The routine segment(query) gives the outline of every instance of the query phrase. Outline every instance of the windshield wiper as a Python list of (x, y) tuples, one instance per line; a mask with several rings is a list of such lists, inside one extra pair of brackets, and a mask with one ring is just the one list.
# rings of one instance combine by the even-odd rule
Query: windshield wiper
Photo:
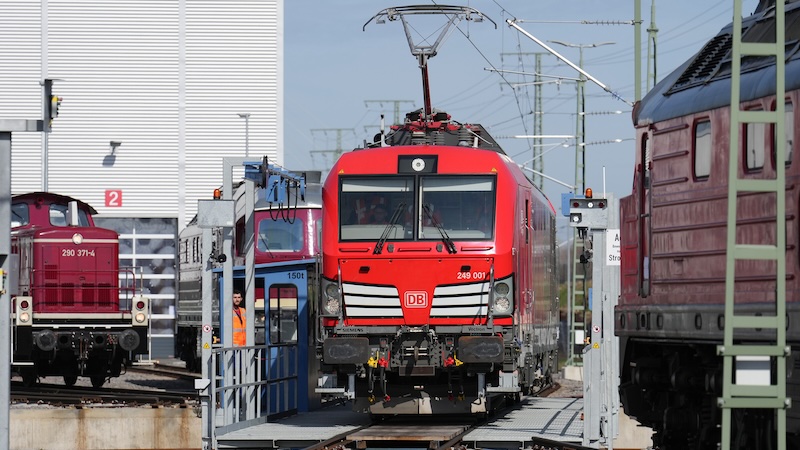
[(406, 202), (400, 202), (397, 206), (393, 212), (392, 216), (389, 222), (386, 226), (384, 230), (373, 251), (373, 254), (381, 254), (383, 246), (388, 238), (389, 234), (399, 219), (406, 205)]
[(259, 233), (259, 240), (264, 246), (266, 252), (270, 253), (270, 256), (272, 253), (269, 245), (269, 241), (265, 233)]
[(433, 224), (437, 229), (441, 235), (442, 239), (446, 246), (449, 253), (452, 254), (458, 253), (457, 252), (456, 248), (451, 238), (447, 234), (443, 226), (433, 215), (428, 205), (423, 205), (423, 209)]
[[(12, 217), (19, 220), (15, 220), (22, 224), (25, 224), (25, 221), (23, 216), (17, 212), (12, 209)], [(16, 221), (12, 219), (12, 223), (14, 221)]]

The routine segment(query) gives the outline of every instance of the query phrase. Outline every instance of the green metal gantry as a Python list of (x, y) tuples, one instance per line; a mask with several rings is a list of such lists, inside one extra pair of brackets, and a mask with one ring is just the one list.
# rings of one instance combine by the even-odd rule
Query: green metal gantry
[[(742, 41), (742, 0), (734, 0), (731, 81), (731, 93), (727, 220), (727, 252), (726, 263), (724, 341), (717, 351), (723, 358), (723, 392), (717, 403), (722, 410), (721, 449), (731, 449), (732, 415), (735, 409), (774, 409), (776, 418), (775, 429), (777, 450), (786, 450), (786, 409), (791, 406), (786, 394), (786, 358), (791, 350), (786, 345), (786, 223), (785, 170), (776, 170), (776, 179), (741, 179), (739, 173), (741, 127), (749, 123), (774, 123), (776, 136), (785, 136), (785, 6), (782, 0), (775, 1), (775, 42), (757, 43)], [(735, 314), (735, 269), (737, 260), (756, 260), (773, 263), (776, 268), (775, 316), (760, 316)], [(740, 195), (748, 192), (772, 193), (776, 203), (775, 210), (776, 241), (774, 245), (756, 245), (737, 242), (737, 200)], [(774, 57), (776, 72), (776, 103), (773, 111), (744, 111), (740, 110), (741, 58), (750, 55)], [(733, 375), (738, 358), (760, 361), (765, 369), (772, 370), (771, 378), (776, 384), (756, 385), (735, 384)], [(747, 329), (758, 328), (774, 334), (775, 342), (759, 344), (742, 344), (736, 340), (736, 329)], [(775, 139), (776, 161), (785, 161), (785, 139)]]

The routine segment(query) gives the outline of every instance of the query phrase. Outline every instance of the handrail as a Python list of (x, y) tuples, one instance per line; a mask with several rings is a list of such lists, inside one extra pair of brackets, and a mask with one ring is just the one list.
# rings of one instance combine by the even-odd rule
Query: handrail
[(299, 387), (298, 379), (300, 372), (299, 349), (296, 342), (244, 347), (225, 347), (212, 349), (211, 379), (213, 384), (210, 394), (210, 405), (217, 405), (213, 412), (215, 425), (212, 434), (216, 448), (216, 437), (248, 426), (268, 422), (271, 418), (285, 415), (297, 409), (299, 403), (298, 392)]

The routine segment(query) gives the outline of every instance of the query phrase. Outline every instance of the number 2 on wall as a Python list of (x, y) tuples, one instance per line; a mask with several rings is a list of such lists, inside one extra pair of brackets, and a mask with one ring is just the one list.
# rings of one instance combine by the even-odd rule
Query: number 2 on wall
[(105, 207), (122, 207), (122, 190), (115, 190), (109, 189), (105, 191)]

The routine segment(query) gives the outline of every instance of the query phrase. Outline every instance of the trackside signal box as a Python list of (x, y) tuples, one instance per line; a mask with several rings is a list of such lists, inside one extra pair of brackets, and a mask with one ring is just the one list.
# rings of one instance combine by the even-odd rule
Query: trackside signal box
[(594, 199), (587, 195), (587, 198), (573, 198), (570, 202), (569, 216), (570, 226), (578, 229), (579, 234), (583, 237), (588, 229), (601, 229), (605, 230), (608, 226), (608, 212), (607, 208), (608, 202), (606, 199)]

